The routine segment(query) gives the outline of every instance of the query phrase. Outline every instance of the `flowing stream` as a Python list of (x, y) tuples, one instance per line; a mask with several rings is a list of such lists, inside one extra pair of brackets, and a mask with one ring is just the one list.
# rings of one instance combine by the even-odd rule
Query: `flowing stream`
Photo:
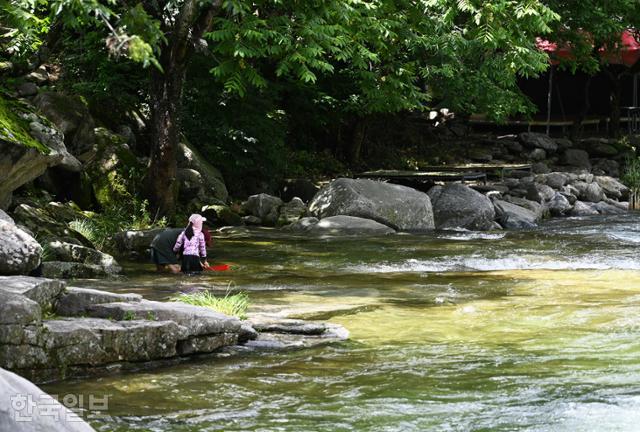
[(329, 321), (344, 325), (352, 333), (349, 341), (303, 350), (252, 353), (204, 361), (195, 361), (151, 371), (57, 383), (43, 387), (55, 394), (109, 395), (109, 409), (87, 417), (96, 430), (119, 431), (640, 431), (640, 217), (632, 215), (612, 218), (554, 220), (531, 232), (444, 232), (426, 235), (402, 234), (380, 238), (314, 239), (290, 237), (272, 229), (217, 238), (214, 261), (236, 263), (236, 270), (192, 278), (154, 275), (148, 266), (128, 266), (126, 279), (111, 281), (82, 281), (78, 284), (121, 292), (138, 292), (152, 299), (164, 299), (177, 292), (199, 286), (248, 291), (255, 310)]

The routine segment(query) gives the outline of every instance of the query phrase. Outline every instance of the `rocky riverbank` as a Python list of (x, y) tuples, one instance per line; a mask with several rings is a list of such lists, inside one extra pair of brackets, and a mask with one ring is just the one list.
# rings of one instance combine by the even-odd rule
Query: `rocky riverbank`
[(256, 316), (247, 322), (215, 312), (208, 308), (173, 302), (148, 301), (135, 294), (117, 294), (99, 290), (69, 287), (61, 280), (16, 276), (0, 278), (0, 367), (11, 370), (36, 382), (43, 382), (67, 378), (149, 368), (183, 361), (195, 356), (218, 354), (222, 348), (246, 345), (245, 349), (302, 347), (344, 339), (348, 334), (341, 328), (323, 323), (288, 320), (276, 317)]

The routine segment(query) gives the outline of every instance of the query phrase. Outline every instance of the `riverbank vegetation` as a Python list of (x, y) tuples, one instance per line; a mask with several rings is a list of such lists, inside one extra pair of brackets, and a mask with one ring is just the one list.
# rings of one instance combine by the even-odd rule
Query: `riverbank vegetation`
[(172, 300), (181, 302), (192, 305), (207, 307), (221, 313), (231, 316), (235, 316), (241, 319), (246, 319), (248, 310), (250, 303), (248, 294), (243, 292), (232, 294), (228, 292), (222, 297), (213, 294), (207, 291), (193, 293), (182, 293), (173, 297)]

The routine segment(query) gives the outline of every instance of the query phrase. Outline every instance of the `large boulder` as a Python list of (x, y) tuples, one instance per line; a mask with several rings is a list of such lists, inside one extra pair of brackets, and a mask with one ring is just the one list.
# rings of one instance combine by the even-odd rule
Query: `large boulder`
[(489, 198), (465, 185), (456, 183), (452, 183), (445, 186), (435, 186), (429, 192), (433, 206), (433, 210), (436, 228), (443, 229), (461, 228), (475, 230), (485, 230), (494, 228), (495, 211), (493, 204)]
[(92, 158), (94, 154), (95, 135), (94, 131), (95, 123), (91, 115), (87, 106), (79, 96), (66, 95), (62, 93), (46, 91), (39, 93), (34, 100), (36, 107), (52, 122), (63, 132), (66, 145), (70, 152), (79, 159), (84, 162)]
[(310, 212), (315, 216), (322, 219), (327, 217), (341, 215), (359, 217), (373, 220), (400, 231), (429, 230), (435, 228), (433, 211), (430, 198), (427, 194), (408, 187), (364, 179), (355, 179), (339, 178), (320, 190), (309, 205)]
[(113, 246), (113, 250), (111, 252), (118, 256), (124, 256), (133, 259), (138, 259), (142, 256), (149, 256), (150, 245), (155, 236), (165, 230), (167, 228), (153, 228), (155, 229), (139, 230), (132, 230), (122, 231), (115, 234), (109, 239)]
[(66, 150), (63, 140), (63, 135), (45, 119), (33, 112), (34, 108), (22, 102), (5, 99), (0, 96), (0, 116), (1, 120), (0, 133), (0, 208), (5, 209), (11, 204), (13, 191), (40, 176), (50, 167), (58, 165), (64, 162), (72, 166), (77, 166), (76, 162)]
[(523, 145), (527, 147), (532, 148), (542, 149), (550, 153), (557, 151), (558, 147), (557, 143), (551, 138), (547, 135), (539, 133), (529, 132), (524, 132), (519, 135), (519, 138)]
[(27, 274), (39, 266), (42, 252), (42, 247), (33, 237), (12, 223), (0, 219), (0, 275)]
[(596, 176), (594, 179), (597, 184), (601, 187), (606, 196), (610, 198), (621, 199), (626, 199), (629, 195), (629, 188), (614, 178), (607, 176)]
[(50, 261), (60, 261), (93, 265), (102, 267), (107, 274), (116, 274), (121, 272), (121, 268), (113, 256), (97, 250), (83, 246), (59, 241), (48, 242), (48, 250)]
[(217, 204), (224, 204), (228, 199), (228, 192), (222, 175), (219, 170), (212, 165), (192, 146), (183, 141), (179, 146), (177, 155), (179, 171), (178, 179), (180, 183), (180, 188), (184, 188), (188, 195), (182, 194), (182, 200), (194, 202), (194, 206), (198, 208), (204, 205)]
[(144, 167), (132, 151), (122, 136), (113, 133), (104, 128), (95, 128), (95, 135), (96, 142), (93, 155), (86, 165), (86, 171), (90, 178), (94, 196), (98, 204), (104, 208), (126, 205), (130, 203), (141, 178)]
[(535, 213), (523, 207), (501, 200), (495, 200), (494, 204), (498, 221), (503, 228), (511, 229), (532, 228), (537, 226), (536, 222), (537, 218)]
[(98, 265), (75, 262), (57, 261), (46, 261), (41, 264), (40, 270), (43, 277), (61, 279), (83, 279), (104, 278), (118, 273), (115, 270), (120, 268), (108, 268)]
[(52, 241), (57, 240), (69, 243), (77, 244), (92, 248), (94, 247), (91, 242), (79, 232), (73, 229), (66, 223), (64, 219), (60, 219), (60, 215), (55, 213), (51, 213), (47, 207), (36, 208), (26, 204), (19, 204), (14, 211), (14, 216), (17, 223), (23, 225), (38, 237), (41, 241)]
[(596, 182), (588, 183), (580, 181), (576, 181), (573, 185), (578, 192), (578, 198), (583, 201), (590, 202), (597, 202), (601, 201), (606, 197), (601, 187)]
[(94, 429), (79, 416), (61, 404), (54, 398), (50, 396), (32, 383), (16, 374), (0, 368), (0, 431), (23, 432), (94, 432)]
[(247, 201), (243, 205), (243, 211), (249, 215), (254, 216), (260, 219), (261, 223), (265, 225), (271, 226), (275, 225), (278, 220), (279, 215), (283, 202), (280, 198), (263, 193), (250, 196)]

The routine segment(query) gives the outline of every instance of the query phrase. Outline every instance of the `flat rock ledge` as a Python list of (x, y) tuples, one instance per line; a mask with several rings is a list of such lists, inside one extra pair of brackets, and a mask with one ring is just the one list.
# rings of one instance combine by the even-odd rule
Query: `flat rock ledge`
[(229, 355), (235, 353), (265, 349), (305, 348), (346, 339), (348, 335), (347, 330), (335, 324), (261, 316), (255, 316), (244, 322), (204, 307), (194, 306), (182, 303), (149, 301), (136, 294), (117, 294), (94, 289), (67, 287), (63, 281), (22, 276), (0, 277), (0, 367), (13, 371), (35, 382), (48, 382), (66, 378), (98, 375), (125, 370), (140, 370), (182, 362), (195, 357)]

